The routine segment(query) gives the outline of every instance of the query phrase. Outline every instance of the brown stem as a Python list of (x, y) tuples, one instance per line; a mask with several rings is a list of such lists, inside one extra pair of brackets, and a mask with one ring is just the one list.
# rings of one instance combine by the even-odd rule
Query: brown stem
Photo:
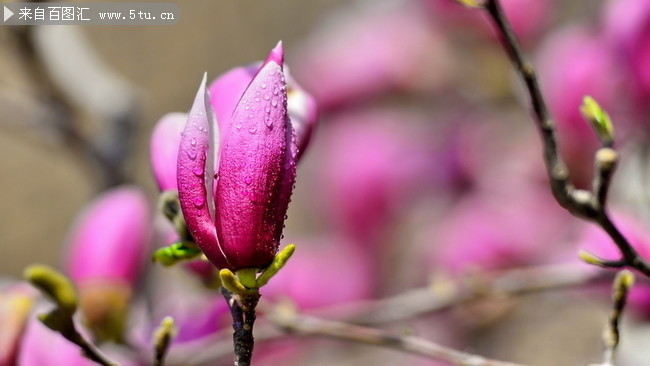
[[(607, 192), (613, 175), (611, 170), (597, 172), (594, 192), (585, 191), (576, 189), (570, 181), (568, 169), (559, 154), (554, 122), (550, 114), (540, 89), (534, 66), (525, 58), (518, 41), (504, 13), (498, 0), (486, 0), (484, 7), (492, 20), (504, 47), (515, 69), (525, 84), (531, 101), (535, 122), (540, 132), (544, 146), (544, 158), (553, 194), (558, 203), (574, 215), (597, 224), (607, 233), (617, 246), (622, 256), (621, 260), (626, 266), (636, 269), (650, 277), (650, 264), (643, 260), (625, 237), (610, 219), (606, 209)], [(604, 261), (601, 266), (606, 266), (610, 263), (620, 263), (616, 261)]]
[(234, 366), (250, 366), (254, 347), (254, 342), (253, 329), (256, 318), (255, 309), (260, 298), (259, 294), (243, 295), (236, 296), (226, 289), (222, 288), (222, 293), (228, 304), (233, 320), (233, 330)]

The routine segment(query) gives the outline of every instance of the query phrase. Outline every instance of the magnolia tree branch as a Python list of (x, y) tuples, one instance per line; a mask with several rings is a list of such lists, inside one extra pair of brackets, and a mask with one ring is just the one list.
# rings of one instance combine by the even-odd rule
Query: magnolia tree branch
[[(423, 315), (445, 310), (457, 305), (479, 300), (508, 296), (516, 296), (543, 291), (579, 286), (608, 277), (606, 274), (591, 270), (586, 266), (580, 267), (572, 265), (556, 265), (509, 270), (480, 282), (472, 281), (444, 284), (446, 290), (442, 291), (433, 286), (413, 290), (385, 299), (358, 303), (348, 306), (315, 310), (311, 313), (330, 317), (337, 316), (343, 321), (329, 321), (310, 316), (296, 315), (290, 319), (273, 317), (277, 310), (274, 306), (266, 309), (261, 308), (262, 313), (270, 315), (271, 324), (263, 323), (256, 330), (255, 339), (258, 343), (287, 337), (289, 331), (295, 334), (304, 334), (312, 336), (323, 336), (348, 340), (348, 336), (331, 331), (331, 327), (338, 329), (363, 329), (355, 341), (395, 348), (399, 347), (395, 343), (387, 344), (377, 344), (375, 340), (362, 338), (366, 334), (385, 334), (380, 330), (356, 326), (363, 325), (376, 325), (403, 320), (413, 319)], [(191, 344), (177, 345), (170, 352), (169, 363), (173, 365), (194, 365), (206, 363), (228, 356), (232, 353), (232, 343), (229, 332), (216, 334)], [(439, 359), (435, 354), (424, 354), (421, 348), (409, 348), (413, 345), (427, 344), (424, 348), (427, 352), (446, 348), (424, 340), (410, 338), (407, 347), (398, 350)], [(327, 325), (322, 334), (314, 325), (315, 323)], [(300, 324), (304, 320), (309, 322), (304, 327)], [(341, 317), (341, 313), (348, 314)], [(389, 338), (395, 335), (388, 334)]]
[(509, 270), (488, 279), (480, 278), (474, 281), (452, 282), (413, 290), (385, 299), (368, 302), (358, 307), (364, 309), (355, 313), (362, 314), (349, 319), (358, 324), (373, 325), (406, 320), (448, 309), (454, 306), (480, 300), (508, 296), (517, 296), (526, 294), (579, 286), (605, 277), (602, 273), (572, 264), (565, 265), (552, 265)]
[(522, 366), (518, 364), (490, 359), (480, 356), (455, 350), (426, 340), (420, 337), (394, 334), (383, 330), (350, 324), (342, 322), (322, 319), (298, 314), (292, 308), (279, 306), (272, 312), (267, 315), (268, 319), (286, 332), (309, 336), (321, 336), (344, 341), (348, 341), (398, 350), (404, 352), (423, 356), (434, 359), (447, 361), (459, 365), (488, 366)]
[(620, 260), (597, 262), (601, 266), (619, 268), (625, 266), (635, 269), (650, 277), (650, 265), (637, 252), (626, 238), (612, 221), (606, 210), (607, 194), (611, 181), (617, 158), (616, 152), (605, 143), (603, 148), (596, 155), (596, 175), (592, 191), (576, 189), (569, 179), (569, 172), (559, 153), (555, 128), (555, 124), (550, 114), (540, 90), (539, 84), (534, 66), (525, 58), (518, 41), (504, 13), (498, 0), (486, 0), (482, 6), (487, 12), (500, 36), (503, 45), (514, 67), (526, 86), (532, 105), (534, 119), (542, 137), (544, 148), (544, 158), (553, 194), (558, 203), (574, 215), (597, 224), (607, 233), (617, 246), (622, 256)]

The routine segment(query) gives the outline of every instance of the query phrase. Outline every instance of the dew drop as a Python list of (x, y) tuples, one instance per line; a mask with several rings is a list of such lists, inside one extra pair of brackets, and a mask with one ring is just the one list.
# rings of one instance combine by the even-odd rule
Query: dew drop
[(273, 123), (272, 119), (271, 118), (267, 116), (265, 119), (265, 123), (268, 128), (272, 127)]
[(196, 139), (192, 138), (190, 142), (192, 146), (196, 146)]
[(194, 150), (188, 150), (187, 152), (187, 156), (192, 160), (196, 159), (197, 156), (197, 152)]
[(193, 172), (197, 177), (199, 177), (203, 175), (204, 171), (201, 167), (198, 167), (194, 169)]
[(248, 133), (255, 134), (257, 132), (257, 128), (255, 127), (251, 127), (248, 131), (250, 132)]
[(269, 95), (265, 95), (263, 99), (267, 101), (270, 100), (270, 96)]
[(250, 185), (252, 182), (252, 178), (250, 177), (246, 177), (245, 179), (245, 183), (248, 185)]
[(199, 208), (203, 206), (205, 202), (204, 198), (200, 196), (199, 196), (195, 198), (194, 198), (193, 202), (196, 207)]
[(260, 100), (260, 98), (258, 97), (254, 99), (256, 100), (254, 101), (259, 102)]
[(262, 83), (261, 86), (262, 89), (266, 89), (267, 85), (266, 83)]
[(242, 128), (242, 125), (241, 124), (237, 124), (236, 127), (238, 130)]
[(273, 90), (273, 95), (276, 95), (276, 97), (279, 93), (280, 92), (276, 89)]
[(273, 99), (271, 102), (271, 104), (273, 107), (277, 107), (278, 105), (278, 104), (277, 100)]
[(252, 119), (254, 117), (253, 114), (249, 114), (248, 117), (250, 119)]
[(270, 113), (271, 112), (271, 108), (267, 106), (266, 108), (265, 106), (265, 111), (266, 113)]

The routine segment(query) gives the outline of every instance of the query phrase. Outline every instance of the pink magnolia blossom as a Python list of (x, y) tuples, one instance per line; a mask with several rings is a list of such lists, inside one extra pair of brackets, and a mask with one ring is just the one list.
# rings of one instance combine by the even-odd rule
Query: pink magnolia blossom
[(16, 359), (22, 335), (24, 331), (33, 302), (37, 294), (32, 288), (22, 283), (22, 285), (13, 285), (8, 288), (0, 290), (0, 330), (0, 366), (12, 366), (16, 365)]
[(177, 167), (176, 163), (181, 135), (187, 119), (187, 114), (178, 112), (167, 114), (160, 119), (156, 125), (151, 136), (150, 149), (150, 157), (152, 170), (160, 191), (173, 190), (177, 190), (177, 182), (176, 173)]
[[(383, 108), (357, 110), (339, 114), (321, 132), (319, 139), (324, 159), (317, 173), (322, 193), (317, 196), (322, 211), (335, 227), (366, 248), (371, 248), (369, 255), (380, 254), (377, 245), (385, 240), (395, 222), (401, 218), (406, 208), (418, 197), (422, 198), (436, 189), (443, 190), (455, 183), (456, 175), (454, 157), (437, 150), (437, 144), (444, 134), (436, 134), (426, 128), (417, 128), (428, 125), (429, 121), (421, 115), (400, 110)], [(406, 124), (413, 128), (405, 129)]]
[(529, 191), (509, 192), (506, 197), (479, 192), (466, 196), (439, 224), (432, 228), (431, 233), (423, 239), (426, 246), (432, 249), (428, 267), (433, 271), (443, 271), (453, 275), (462, 275), (472, 271), (487, 271), (548, 262), (557, 259), (553, 256), (559, 252), (563, 252), (561, 243), (567, 241), (569, 217), (555, 202), (548, 191), (530, 187)]
[[(182, 133), (188, 118), (186, 113), (175, 112), (163, 116), (157, 123), (151, 137), (150, 146), (150, 157), (152, 170), (160, 191), (171, 190), (177, 190), (177, 157)], [(219, 127), (220, 142), (215, 144), (215, 151), (223, 143), (231, 116), (240, 98), (257, 73), (263, 62), (256, 62), (246, 66), (234, 68), (225, 73), (214, 81), (209, 88), (211, 104)], [(293, 78), (285, 66), (285, 72), (287, 83), (287, 110), (292, 126), (295, 131), (299, 160), (308, 144), (319, 115), (315, 99), (302, 88)]]
[(637, 92), (638, 102), (643, 107), (647, 106), (647, 101), (650, 96), (650, 52), (650, 3), (646, 0), (609, 0), (604, 10), (605, 20), (605, 34), (612, 46), (617, 51), (616, 55), (620, 56), (624, 64), (624, 69), (629, 72), (631, 87)]
[(26, 330), (21, 342), (21, 346), (18, 358), (18, 365), (25, 366), (56, 366), (60, 365), (73, 366), (91, 366), (96, 364), (85, 357), (83, 357), (78, 347), (67, 340), (58, 333), (48, 328), (39, 321), (36, 316), (32, 316), (27, 325)]
[(454, 66), (449, 59), (448, 45), (438, 30), (434, 29), (420, 10), (412, 6), (380, 4), (381, 0), (367, 3), (373, 8), (346, 8), (330, 16), (303, 45), (299, 52), (299, 62), (294, 70), (307, 89), (313, 92), (319, 106), (326, 110), (339, 108), (389, 92), (403, 90), (426, 90), (439, 88), (448, 81), (449, 70)]
[[(549, 23), (551, 13), (554, 5), (554, 1), (550, 0), (541, 1), (537, 0), (504, 0), (500, 2), (516, 34), (525, 44), (537, 38)], [(444, 22), (447, 25), (464, 29), (469, 29), (480, 34), (490, 35), (496, 38), (493, 28), (486, 16), (480, 11), (473, 9), (468, 9), (454, 0), (420, 0), (427, 6), (429, 11), (436, 21)]]
[(93, 201), (79, 217), (69, 237), (69, 243), (67, 263), (67, 270), (72, 279), (81, 287), (88, 283), (117, 283), (133, 286), (137, 280), (138, 276), (149, 250), (151, 229), (149, 204), (145, 195), (139, 188), (132, 186), (123, 186), (107, 191)]
[[(211, 262), (219, 268), (235, 269), (267, 266), (277, 252), (287, 210), (295, 179), (298, 143), (287, 110), (287, 91), (283, 67), (283, 48), (279, 43), (255, 74), (243, 93), (235, 87), (220, 92), (218, 85), (212, 88), (215, 97), (226, 102), (212, 101), (205, 88), (205, 78), (198, 92), (181, 138), (178, 157), (177, 176), (180, 203), (188, 228), (199, 246)], [(233, 100), (237, 100), (236, 106), (229, 112)], [(215, 116), (223, 116), (217, 126)]]

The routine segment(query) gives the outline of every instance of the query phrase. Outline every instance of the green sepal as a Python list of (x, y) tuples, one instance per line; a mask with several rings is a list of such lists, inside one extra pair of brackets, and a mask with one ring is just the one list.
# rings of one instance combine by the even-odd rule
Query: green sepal
[(163, 248), (156, 250), (152, 257), (152, 261), (161, 263), (164, 266), (171, 266), (181, 261), (194, 259), (198, 257), (202, 254), (201, 250), (192, 242), (179, 242)]
[(227, 269), (221, 269), (219, 273), (223, 287), (224, 287), (231, 292), (238, 295), (245, 295), (249, 294), (251, 290), (247, 289), (240, 281), (235, 274), (231, 270)]
[(282, 249), (275, 257), (271, 264), (265, 269), (257, 279), (256, 284), (258, 288), (260, 288), (268, 283), (271, 278), (278, 273), (278, 272), (286, 263), (291, 257), (295, 251), (295, 244), (289, 244)]
[(458, 3), (460, 3), (460, 4), (470, 8), (479, 8), (484, 6), (484, 5), (483, 1), (477, 0), (454, 0)]
[(580, 108), (580, 111), (583, 116), (589, 123), (595, 131), (602, 143), (606, 145), (612, 144), (614, 140), (614, 128), (610, 117), (607, 112), (603, 110), (601, 106), (597, 103), (595, 99), (590, 96), (584, 96), (583, 103)]

